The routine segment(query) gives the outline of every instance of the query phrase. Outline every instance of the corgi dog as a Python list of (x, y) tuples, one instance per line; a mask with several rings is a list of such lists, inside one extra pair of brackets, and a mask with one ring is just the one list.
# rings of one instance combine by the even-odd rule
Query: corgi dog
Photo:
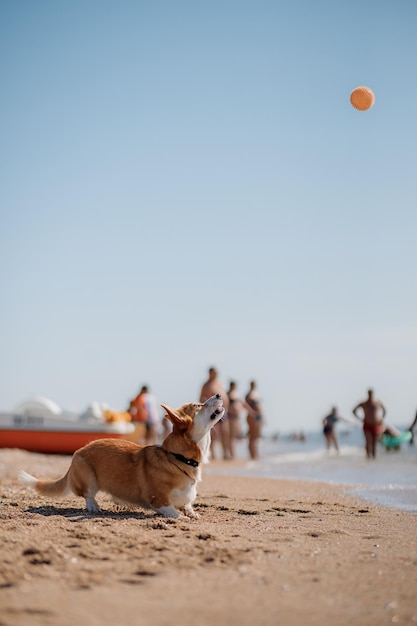
[(217, 394), (208, 399), (204, 404), (188, 403), (177, 409), (162, 405), (173, 427), (161, 446), (155, 445), (142, 446), (126, 440), (102, 439), (91, 442), (74, 453), (69, 470), (62, 478), (55, 480), (40, 480), (22, 471), (19, 479), (44, 496), (63, 496), (71, 492), (86, 499), (87, 512), (98, 512), (100, 508), (94, 497), (98, 491), (107, 492), (118, 502), (149, 508), (166, 517), (177, 517), (199, 518), (192, 506), (197, 494), (197, 482), (201, 480), (201, 463), (208, 462), (212, 428), (223, 416), (225, 412), (221, 396)]

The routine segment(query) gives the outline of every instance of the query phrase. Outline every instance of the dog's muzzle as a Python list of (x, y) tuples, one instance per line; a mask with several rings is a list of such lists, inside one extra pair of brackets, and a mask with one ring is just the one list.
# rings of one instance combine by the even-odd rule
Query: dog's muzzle
[(212, 420), (216, 419), (220, 414), (224, 413), (224, 408), (218, 408), (211, 414), (210, 419)]

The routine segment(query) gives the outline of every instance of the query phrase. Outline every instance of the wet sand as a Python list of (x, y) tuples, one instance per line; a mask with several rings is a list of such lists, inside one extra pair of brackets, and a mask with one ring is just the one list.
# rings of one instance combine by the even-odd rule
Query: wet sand
[[(371, 505), (345, 493), (342, 488), (325, 484), (204, 474), (195, 507), (202, 517), (198, 520), (169, 520), (144, 510), (119, 508), (104, 493), (97, 498), (104, 510), (99, 514), (86, 514), (83, 499), (70, 496), (61, 500), (44, 499), (16, 480), (20, 468), (40, 477), (58, 477), (66, 471), (71, 458), (0, 449), (0, 626), (146, 625), (217, 626), (224, 624), (244, 626), (309, 625), (322, 624), (353, 625), (417, 624), (417, 515)], [(220, 469), (221, 462), (211, 465)]]

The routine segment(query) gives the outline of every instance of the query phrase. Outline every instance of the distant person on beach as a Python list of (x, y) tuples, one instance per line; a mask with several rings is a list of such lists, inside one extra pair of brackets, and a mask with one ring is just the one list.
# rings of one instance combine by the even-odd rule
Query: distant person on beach
[[(375, 399), (373, 389), (368, 389), (368, 399), (360, 403), (353, 409), (353, 413), (356, 418), (362, 420), (365, 439), (365, 445), (366, 453), (368, 458), (376, 458), (376, 453), (377, 443), (380, 436), (384, 429), (383, 420), (387, 411), (381, 401)], [(361, 417), (356, 413), (360, 408), (363, 413), (363, 417)]]
[(228, 414), (229, 430), (230, 444), (229, 446), (231, 458), (235, 458), (235, 442), (241, 435), (240, 417), (243, 409), (243, 404), (237, 393), (237, 383), (234, 381), (230, 381), (229, 388), (227, 392), (229, 403)]
[(323, 419), (323, 434), (325, 438), (327, 448), (330, 452), (330, 450), (333, 445), (337, 452), (339, 452), (339, 448), (337, 436), (336, 431), (336, 424), (340, 419), (338, 415), (337, 407), (333, 407), (330, 414)]
[(227, 459), (231, 458), (230, 443), (230, 432), (227, 414), (229, 403), (228, 396), (218, 376), (218, 370), (214, 367), (210, 367), (208, 380), (203, 385), (201, 389), (199, 401), (203, 403), (209, 398), (216, 394), (220, 394), (223, 400), (223, 404), (226, 411), (224, 418), (217, 423), (211, 430), (211, 454), (212, 458), (215, 458), (215, 446), (216, 442), (220, 441), (223, 452), (223, 458)]
[(414, 420), (410, 426), (407, 430), (412, 433), (411, 434), (410, 444), (411, 446), (414, 442), (414, 429), (417, 424), (417, 412)]
[(156, 443), (157, 435), (156, 429), (159, 419), (159, 411), (157, 402), (153, 395), (150, 393), (147, 385), (143, 385), (139, 393), (130, 403), (128, 410), (136, 428), (134, 435), (134, 440), (138, 443), (144, 443), (148, 445)]
[(137, 396), (130, 401), (128, 411), (131, 416), (133, 425), (135, 426), (135, 430), (131, 437), (134, 442), (140, 444), (144, 443), (146, 430), (145, 424), (146, 420), (146, 411), (144, 394), (142, 386)]
[(261, 435), (261, 431), (263, 420), (263, 414), (260, 399), (256, 387), (256, 381), (252, 380), (250, 383), (250, 387), (248, 392), (245, 397), (245, 400), (248, 412), (247, 416), (248, 430), (248, 445), (250, 457), (252, 459), (259, 459), (258, 446), (258, 441)]
[(142, 389), (144, 396), (146, 414), (145, 429), (146, 427), (145, 440), (146, 445), (153, 445), (157, 443), (158, 435), (157, 428), (160, 422), (159, 407), (158, 403), (154, 395), (150, 391), (146, 384)]

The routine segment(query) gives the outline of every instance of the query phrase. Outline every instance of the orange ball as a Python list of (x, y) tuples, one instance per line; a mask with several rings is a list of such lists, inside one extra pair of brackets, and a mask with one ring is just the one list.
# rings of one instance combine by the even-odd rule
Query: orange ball
[(375, 101), (375, 96), (373, 92), (370, 88), (363, 86), (359, 86), (353, 90), (350, 96), (350, 101), (353, 107), (360, 111), (364, 111), (370, 109), (373, 105)]

